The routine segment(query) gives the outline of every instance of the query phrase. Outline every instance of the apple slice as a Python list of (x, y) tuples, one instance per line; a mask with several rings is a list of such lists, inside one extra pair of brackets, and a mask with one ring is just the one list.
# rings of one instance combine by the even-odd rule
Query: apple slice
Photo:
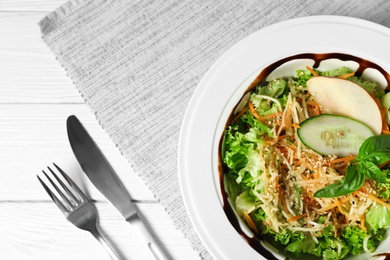
[(321, 105), (324, 113), (328, 113), (337, 115), (341, 115), (352, 118), (365, 124), (372, 130), (374, 134), (378, 135), (381, 133), (382, 123), (381, 113), (378, 106), (372, 97), (368, 93), (368, 92), (358, 85), (348, 80), (330, 77), (318, 76), (320, 77), (314, 77), (307, 81), (307, 86), (315, 101)]

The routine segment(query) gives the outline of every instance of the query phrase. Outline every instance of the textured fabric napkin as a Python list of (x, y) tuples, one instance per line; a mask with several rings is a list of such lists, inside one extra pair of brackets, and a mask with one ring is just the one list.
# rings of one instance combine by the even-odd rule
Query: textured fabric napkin
[[(230, 47), (248, 35), (268, 25), (291, 18), (312, 15), (343, 15), (366, 19), (390, 27), (390, 1), (386, 0), (358, 1), (354, 0), (334, 1), (308, 1), (300, 0), (282, 1), (268, 0), (258, 1), (166, 0), (156, 1), (134, 0), (71, 0), (42, 19), (40, 23), (43, 39), (52, 51), (84, 98), (86, 102), (96, 114), (97, 119), (133, 167), (135, 172), (139, 174), (171, 216), (177, 226), (191, 242), (194, 248), (204, 260), (211, 257), (197, 236), (190, 223), (183, 204), (178, 183), (177, 160), (177, 152), (179, 132), (185, 109), (196, 86), (209, 67)], [(304, 32), (296, 37), (309, 37), (310, 32)]]

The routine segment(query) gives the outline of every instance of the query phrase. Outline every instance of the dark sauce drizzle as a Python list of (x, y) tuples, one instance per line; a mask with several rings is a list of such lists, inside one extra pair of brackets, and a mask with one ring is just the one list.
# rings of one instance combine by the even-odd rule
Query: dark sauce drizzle
[(380, 253), (382, 254), (373, 255), (376, 257), (380, 257), (384, 256), (385, 257), (384, 260), (390, 260), (390, 253)]
[[(361, 76), (367, 68), (373, 68), (380, 72), (386, 80), (387, 84), (385, 91), (390, 92), (390, 75), (383, 68), (376, 64), (367, 60), (352, 55), (341, 53), (326, 53), (322, 54), (308, 53), (303, 53), (287, 57), (271, 64), (267, 67), (263, 69), (253, 82), (249, 86), (245, 92), (245, 94), (253, 90), (258, 86), (265, 84), (267, 76), (278, 67), (287, 62), (297, 59), (310, 59), (314, 60), (314, 68), (318, 68), (321, 62), (321, 61), (334, 58), (344, 61), (353, 61), (358, 63), (359, 65), (355, 73), (356, 76)], [(227, 199), (227, 194), (225, 191), (223, 179), (223, 174), (226, 170), (223, 164), (220, 152), (223, 139), (223, 135), (221, 136), (219, 147), (219, 172), (220, 182), (223, 200), (223, 207), (226, 215), (231, 224), (236, 230), (247, 242), (250, 246), (265, 258), (271, 260), (276, 260), (277, 258), (262, 245), (261, 242), (262, 238), (258, 236), (250, 237), (243, 232), (241, 228), (238, 220), (234, 212)], [(230, 123), (234, 115), (232, 111), (225, 126), (225, 130)], [(375, 255), (379, 257), (384, 255), (386, 260), (390, 260), (390, 253), (389, 253)]]

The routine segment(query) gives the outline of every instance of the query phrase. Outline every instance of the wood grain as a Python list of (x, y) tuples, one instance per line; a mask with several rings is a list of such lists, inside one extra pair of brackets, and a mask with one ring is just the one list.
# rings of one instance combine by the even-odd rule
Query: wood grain
[[(0, 191), (0, 200), (22, 200), (26, 197), (30, 200), (47, 200), (48, 198), (37, 181), (36, 176), (43, 169), (55, 162), (67, 172), (76, 182), (85, 185), (84, 189), (96, 200), (101, 200), (102, 197), (86, 178), (75, 158), (68, 142), (65, 123), (68, 116), (73, 114), (77, 116), (95, 140), (116, 171), (121, 180), (131, 193), (132, 198), (136, 200), (155, 200), (149, 189), (145, 185), (142, 179), (137, 175), (106, 133), (97, 122), (93, 114), (85, 104), (8, 104), (0, 105), (0, 121), (4, 127), (0, 127), (0, 162), (2, 169), (0, 176), (2, 187)], [(16, 182), (19, 189), (15, 189)]]
[[(87, 232), (77, 228), (67, 221), (53, 203), (45, 202), (9, 202), (0, 204), (0, 239), (1, 259), (81, 259), (108, 259), (103, 249), (95, 239)], [(124, 259), (149, 259), (142, 246), (128, 223), (126, 223), (116, 210), (109, 203), (96, 203), (99, 213), (99, 228), (106, 239)], [(155, 234), (159, 243), (169, 252), (171, 259), (197, 259), (189, 254), (187, 241), (179, 231), (171, 229), (173, 224), (159, 204), (153, 203), (135, 203), (141, 214), (147, 212), (144, 218)]]
[(0, 259), (27, 259), (31, 260), (52, 259), (109, 259), (99, 243), (90, 234), (75, 227), (66, 220), (37, 181), (36, 175), (53, 162), (61, 166), (74, 180), (96, 203), (100, 217), (101, 231), (124, 259), (149, 259), (129, 225), (122, 218), (116, 210), (94, 187), (85, 176), (75, 158), (68, 143), (65, 125), (66, 118), (72, 114), (76, 115), (84, 124), (110, 162), (130, 194), (137, 207), (155, 233), (157, 237), (172, 259), (200, 259), (180, 232), (176, 230), (173, 222), (143, 182), (134, 171), (107, 134), (98, 123), (94, 114), (86, 104), (64, 70), (41, 39), (38, 23), (44, 16), (64, 3), (64, 0), (1, 0), (0, 5), (0, 194)]
[(0, 91), (0, 103), (83, 103), (83, 100), (64, 70), (56, 60), (54, 56), (41, 39), (38, 22), (44, 15), (40, 13), (0, 12), (0, 33), (1, 37), (0, 44), (0, 82), (1, 86)]
[(40, 12), (47, 13), (52, 11), (67, 1), (61, 0), (3, 0), (1, 1), (0, 2), (0, 13), (1, 11), (18, 12)]

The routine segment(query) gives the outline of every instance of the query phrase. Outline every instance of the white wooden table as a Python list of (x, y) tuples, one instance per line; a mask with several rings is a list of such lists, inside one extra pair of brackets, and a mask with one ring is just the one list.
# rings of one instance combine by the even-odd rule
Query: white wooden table
[(65, 123), (67, 117), (73, 113), (80, 119), (101, 148), (129, 191), (136, 205), (163, 245), (173, 259), (199, 259), (180, 231), (176, 230), (172, 221), (136, 173), (132, 171), (130, 164), (126, 161), (98, 123), (93, 113), (86, 104), (51, 52), (41, 39), (38, 21), (54, 9), (63, 4), (65, 0), (0, 0), (0, 259), (109, 259), (100, 245), (89, 233), (78, 229), (67, 221), (40, 185), (36, 177), (47, 166), (54, 162), (64, 169), (96, 203), (100, 216), (101, 231), (124, 259), (149, 259), (129, 225), (92, 185), (84, 175), (73, 154), (67, 139)]

